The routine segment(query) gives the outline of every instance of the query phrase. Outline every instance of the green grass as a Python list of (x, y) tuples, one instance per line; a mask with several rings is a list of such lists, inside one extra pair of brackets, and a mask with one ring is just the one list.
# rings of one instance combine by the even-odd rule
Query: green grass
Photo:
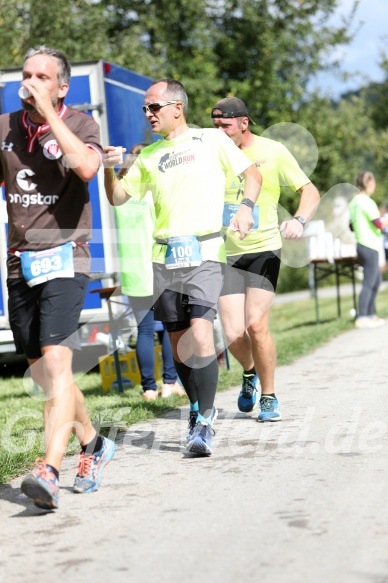
[[(26, 383), (27, 391), (21, 378), (0, 379), (0, 483), (4, 483), (32, 467), (35, 457), (44, 456), (42, 422), (43, 405), (40, 391), (34, 394), (34, 389), (30, 380)], [(352, 299), (344, 296), (341, 300), (342, 318), (336, 318), (336, 299), (322, 299), (319, 303), (320, 318), (321, 322), (318, 326), (315, 321), (315, 306), (313, 300), (274, 305), (271, 311), (270, 328), (277, 346), (278, 358), (278, 365), (288, 364), (300, 357), (309, 353), (332, 338), (345, 331), (354, 328), (349, 312), (352, 306)], [(159, 399), (155, 402), (147, 402), (143, 400), (140, 386), (124, 390), (123, 395), (102, 391), (99, 373), (90, 373), (79, 377), (77, 381), (85, 396), (88, 411), (94, 424), (104, 434), (114, 436), (117, 431), (125, 429), (134, 423), (153, 419), (180, 405), (187, 404), (187, 398), (174, 396), (167, 399)], [(231, 357), (231, 370), (220, 369), (219, 391), (240, 384), (241, 368)], [(388, 317), (388, 290), (383, 290), (378, 297), (379, 316)], [(72, 438), (68, 448), (68, 453), (74, 453), (79, 450), (78, 442)]]

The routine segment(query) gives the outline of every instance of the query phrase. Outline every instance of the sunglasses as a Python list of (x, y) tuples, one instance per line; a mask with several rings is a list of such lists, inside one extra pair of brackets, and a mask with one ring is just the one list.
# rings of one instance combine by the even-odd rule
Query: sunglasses
[(183, 103), (182, 102), (177, 100), (175, 101), (157, 102), (146, 105), (142, 105), (142, 109), (145, 114), (148, 111), (152, 113), (156, 113), (160, 111), (160, 109), (168, 105), (179, 103)]

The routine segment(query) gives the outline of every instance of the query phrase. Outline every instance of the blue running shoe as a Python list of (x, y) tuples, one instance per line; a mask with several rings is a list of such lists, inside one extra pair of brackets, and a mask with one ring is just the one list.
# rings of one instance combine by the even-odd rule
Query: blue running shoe
[(46, 467), (45, 459), (37, 458), (35, 462), (36, 469), (25, 477), (21, 485), (22, 492), (33, 500), (35, 506), (47, 510), (52, 510), (58, 508), (59, 483), (57, 478), (53, 472)]
[(242, 388), (238, 398), (238, 409), (242, 412), (248, 413), (254, 410), (257, 404), (258, 400), (258, 388), (257, 390), (258, 376), (254, 375), (247, 376), (243, 375)]
[(260, 397), (260, 405), (261, 411), (258, 416), (257, 421), (260, 422), (266, 422), (268, 421), (273, 422), (280, 421), (282, 418), (279, 404), (278, 399), (270, 396), (264, 395)]
[[(197, 423), (198, 411), (190, 411), (188, 423), (188, 433), (185, 440), (189, 441), (191, 437), (193, 431)], [(212, 425), (217, 418), (218, 416), (218, 411), (213, 405), (212, 409), (211, 418)]]
[(215, 434), (212, 426), (204, 422), (198, 422), (195, 426), (188, 441), (186, 448), (186, 451), (190, 453), (194, 453), (198, 455), (206, 456), (210, 456), (212, 453), (212, 438)]
[(198, 411), (190, 411), (189, 415), (188, 426), (188, 433), (185, 440), (189, 441), (193, 431), (197, 423)]
[(83, 452), (80, 453), (78, 471), (73, 487), (73, 491), (76, 493), (89, 493), (97, 490), (100, 484), (103, 470), (106, 465), (111, 461), (114, 456), (116, 447), (113, 441), (103, 437), (103, 446), (100, 451), (88, 455)]

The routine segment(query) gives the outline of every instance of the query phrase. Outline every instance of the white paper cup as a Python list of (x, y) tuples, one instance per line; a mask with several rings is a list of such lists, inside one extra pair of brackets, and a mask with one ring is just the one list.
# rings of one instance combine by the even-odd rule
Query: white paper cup
[(31, 96), (31, 94), (26, 87), (22, 86), (21, 86), (18, 91), (18, 94), (20, 98), (24, 100)]
[(116, 147), (115, 150), (116, 152), (120, 154), (120, 159), (118, 163), (121, 164), (123, 163), (123, 149), (120, 145), (120, 147)]

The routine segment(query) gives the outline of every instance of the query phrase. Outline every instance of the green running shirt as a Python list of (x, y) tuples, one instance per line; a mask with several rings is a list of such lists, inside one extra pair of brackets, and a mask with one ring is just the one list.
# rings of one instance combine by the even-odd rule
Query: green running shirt
[[(215, 129), (192, 128), (172, 140), (161, 139), (142, 150), (131, 169), (121, 180), (122, 187), (131, 197), (142, 199), (147, 191), (151, 191), (155, 209), (155, 226), (153, 234), (154, 239), (164, 239), (177, 236), (192, 235), (200, 236), (221, 231), (225, 189), (225, 179), (227, 174), (239, 175), (253, 164), (248, 158), (222, 131)], [(222, 236), (201, 242), (202, 259), (225, 262), (225, 248)], [(153, 262), (165, 263), (166, 246), (154, 243), (153, 250)]]
[[(278, 204), (282, 186), (287, 186), (296, 191), (311, 181), (302, 170), (288, 149), (279, 142), (263, 137), (255, 136), (253, 145), (242, 150), (259, 170), (263, 177), (263, 184), (256, 204), (259, 208), (258, 212), (259, 222), (258, 229), (252, 230), (245, 239), (241, 240), (231, 231), (224, 226), (224, 231), (228, 234), (226, 242), (226, 252), (228, 256), (232, 256), (247, 253), (253, 253), (280, 249), (282, 244), (278, 221)], [(240, 177), (229, 174), (227, 178), (225, 197), (225, 204), (239, 204), (243, 196), (244, 180)]]
[(381, 230), (372, 223), (373, 220), (380, 218), (380, 213), (377, 204), (367, 194), (356, 194), (349, 203), (349, 210), (350, 218), (357, 242), (369, 248), (380, 251), (382, 246), (382, 237)]
[(155, 220), (155, 214), (150, 192), (140, 201), (130, 198), (124, 205), (115, 207), (116, 220), (118, 231), (118, 246), (120, 262), (120, 275), (121, 287), (124, 294), (135, 297), (142, 297), (151, 296), (153, 292), (152, 249), (153, 240), (152, 236)]

